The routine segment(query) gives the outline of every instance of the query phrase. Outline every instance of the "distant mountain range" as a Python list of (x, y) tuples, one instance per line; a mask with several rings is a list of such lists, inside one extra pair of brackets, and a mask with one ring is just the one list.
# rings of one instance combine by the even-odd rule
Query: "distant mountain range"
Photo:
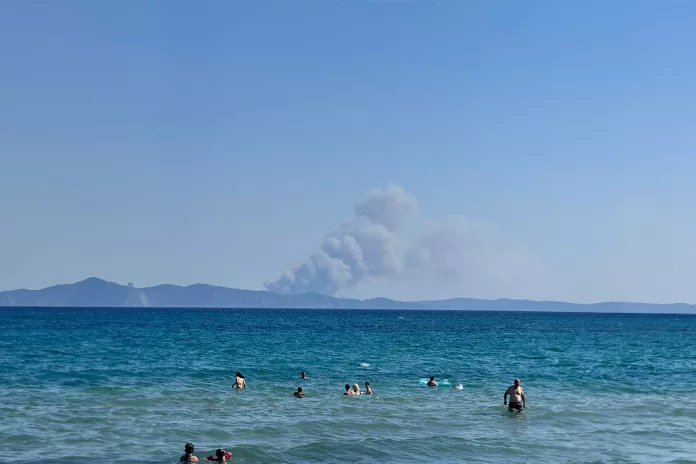
[(501, 311), (597, 312), (652, 313), (696, 313), (696, 306), (682, 303), (664, 304), (609, 302), (590, 304), (578, 304), (562, 302), (504, 299), (491, 300), (464, 298), (428, 301), (405, 302), (381, 298), (363, 300), (338, 298), (314, 293), (295, 295), (286, 295), (269, 292), (237, 289), (201, 284), (187, 286), (165, 285), (143, 288), (121, 285), (92, 277), (73, 284), (58, 285), (38, 290), (17, 290), (0, 292), (0, 307), (129, 307), (272, 308), (361, 309), (480, 310)]

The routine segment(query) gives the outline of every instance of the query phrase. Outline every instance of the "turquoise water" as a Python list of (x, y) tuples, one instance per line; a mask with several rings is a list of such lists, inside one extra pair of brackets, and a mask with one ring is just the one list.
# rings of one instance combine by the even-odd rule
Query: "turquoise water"
[[(47, 457), (47, 462), (65, 463), (141, 461), (175, 463), (186, 441), (194, 442), (199, 459), (221, 446), (234, 451), (233, 462), (581, 462), (688, 462), (696, 457), (696, 317), (680, 315), (612, 315), (519, 313), (262, 310), (166, 310), (0, 309), (0, 439), (6, 456), (17, 456), (19, 462)], [(502, 393), (515, 377), (520, 377), (531, 407), (521, 415), (510, 415), (502, 405)], [(431, 375), (465, 385), (465, 390), (421, 387), (418, 379)], [(376, 393), (372, 396), (343, 397), (343, 386), (368, 380)], [(239, 393), (230, 388), (237, 370), (246, 376), (249, 388)], [(291, 393), (300, 385), (311, 396), (296, 400)], [(299, 380), (301, 370), (307, 371), (310, 380)]]

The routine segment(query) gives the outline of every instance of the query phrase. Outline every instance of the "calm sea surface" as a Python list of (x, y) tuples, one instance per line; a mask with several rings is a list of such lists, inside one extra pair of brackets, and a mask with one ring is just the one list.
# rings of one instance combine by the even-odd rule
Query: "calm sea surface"
[[(175, 463), (186, 441), (194, 442), (199, 459), (221, 446), (234, 452), (233, 462), (646, 462), (696, 462), (696, 317), (681, 315), (625, 315), (388, 311), (109, 309), (0, 309), (0, 439), (4, 456), (15, 456), (14, 462), (43, 460), (58, 463), (127, 462)], [(502, 404), (503, 393), (514, 377), (521, 377), (530, 408), (521, 415), (508, 414)], [(465, 390), (421, 387), (418, 380), (429, 375), (464, 384)], [(343, 385), (369, 381), (373, 387), (373, 396), (343, 397)], [(249, 388), (239, 393), (231, 388), (236, 370), (245, 374)], [(300, 400), (291, 395), (299, 385), (311, 396)], [(298, 379), (304, 369), (311, 379)]]

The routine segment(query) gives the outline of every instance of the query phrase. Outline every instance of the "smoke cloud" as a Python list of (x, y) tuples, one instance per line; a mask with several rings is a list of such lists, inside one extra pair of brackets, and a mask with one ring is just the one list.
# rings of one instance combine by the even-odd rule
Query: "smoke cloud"
[(272, 292), (295, 294), (314, 292), (331, 295), (352, 296), (363, 296), (374, 291), (398, 297), (444, 297), (454, 292), (466, 292), (466, 296), (490, 296), (494, 293), (512, 291), (506, 283), (519, 282), (523, 273), (528, 273), (529, 256), (514, 252), (497, 238), (494, 227), (472, 223), (461, 216), (452, 216), (438, 224), (426, 225), (419, 223), (417, 216), (418, 208), (416, 198), (397, 185), (390, 185), (384, 189), (371, 189), (355, 207), (353, 219), (325, 238), (317, 251), (304, 262), (285, 272), (275, 281), (265, 283), (265, 287)]

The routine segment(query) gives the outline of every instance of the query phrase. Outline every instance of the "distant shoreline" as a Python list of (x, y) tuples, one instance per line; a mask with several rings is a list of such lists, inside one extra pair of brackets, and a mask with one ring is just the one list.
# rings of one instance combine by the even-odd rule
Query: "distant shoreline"
[(211, 309), (343, 310), (389, 310), (412, 311), (525, 312), (613, 314), (696, 314), (696, 306), (684, 303), (661, 304), (622, 302), (578, 303), (507, 299), (492, 300), (469, 298), (458, 298), (428, 301), (400, 301), (383, 298), (377, 298), (364, 300), (339, 298), (315, 293), (289, 295), (263, 291), (237, 289), (196, 283), (188, 286), (164, 285), (142, 288), (117, 284), (93, 277), (76, 283), (53, 286), (38, 290), (28, 290), (24, 289), (0, 292), (0, 308), (101, 308), (126, 309), (130, 308)]
[(214, 311), (283, 312), (323, 312), (340, 313), (361, 312), (365, 313), (376, 312), (392, 312), (396, 313), (403, 312), (426, 313), (451, 313), (484, 314), (488, 313), (499, 314), (517, 314), (560, 315), (596, 315), (637, 316), (685, 316), (696, 317), (696, 312), (617, 312), (573, 310), (561, 311), (519, 309), (521, 310), (504, 310), (486, 309), (482, 310), (468, 309), (404, 308), (399, 309), (387, 308), (309, 308), (264, 308), (242, 307), (198, 307), (194, 306), (186, 307), (141, 307), (117, 306), (103, 307), (81, 306), (0, 306), (0, 311), (34, 310), (53, 311), (67, 310), (80, 312), (89, 311), (146, 311), (150, 310), (163, 311)]

